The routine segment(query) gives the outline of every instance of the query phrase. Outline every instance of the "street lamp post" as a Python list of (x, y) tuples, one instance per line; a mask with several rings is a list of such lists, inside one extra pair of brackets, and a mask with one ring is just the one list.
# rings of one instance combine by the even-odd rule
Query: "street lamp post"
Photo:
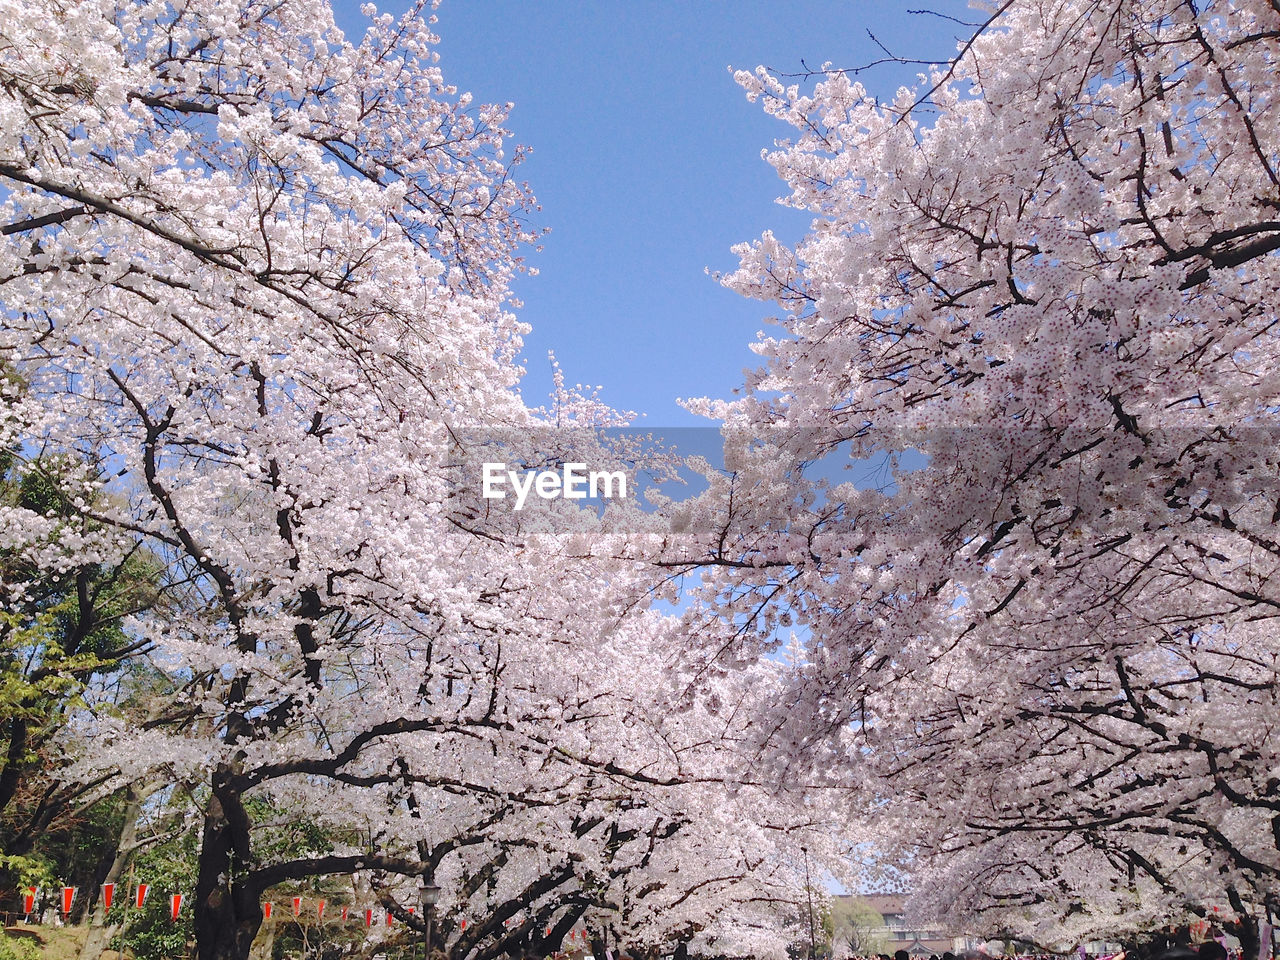
[(439, 898), (440, 888), (428, 882), (422, 877), (418, 878), (418, 891), (423, 910), (423, 915), (426, 927), (425, 938), (425, 955), (424, 960), (431, 960), (431, 941), (434, 910)]
[(816, 951), (815, 946), (815, 937), (812, 895), (807, 854), (807, 847), (802, 847), (802, 853), (804, 857), (806, 887), (806, 891), (808, 902), (808, 917), (810, 949), (809, 954), (809, 960), (814, 960)]

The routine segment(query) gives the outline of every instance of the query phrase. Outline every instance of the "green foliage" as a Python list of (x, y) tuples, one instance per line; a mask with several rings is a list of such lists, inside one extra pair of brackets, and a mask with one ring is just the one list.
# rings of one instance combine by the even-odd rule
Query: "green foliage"
[(142, 852), (136, 859), (134, 881), (151, 885), (145, 906), (140, 912), (134, 907), (131, 888), (122, 892), (108, 913), (108, 922), (126, 924), (121, 934), (112, 939), (111, 949), (131, 952), (137, 960), (171, 960), (188, 955), (187, 944), (194, 939), (193, 910), (189, 900), (184, 901), (177, 921), (172, 920), (169, 896), (175, 893), (190, 895), (194, 888), (197, 874), (197, 830), (184, 830), (173, 839)]
[(300, 819), (268, 795), (246, 796), (244, 803), (253, 823), (259, 826), (254, 838), (254, 845), (261, 862), (320, 856), (334, 851), (334, 839), (327, 830), (313, 820)]
[(39, 865), (42, 880), (27, 885), (47, 886), (66, 884), (79, 887), (82, 892), (95, 889), (100, 876), (99, 867), (105, 870), (106, 865), (102, 861), (112, 855), (123, 825), (124, 805), (122, 795), (113, 795), (76, 814), (61, 818), (53, 828), (42, 833), (30, 859)]
[(885, 925), (883, 916), (872, 908), (867, 902), (859, 897), (835, 897), (830, 900), (829, 916), (832, 930), (832, 939), (835, 956), (866, 955), (889, 952), (889, 943), (884, 934)]
[(29, 939), (7, 936), (0, 932), (0, 960), (40, 960), (41, 953), (36, 944)]
[[(294, 896), (302, 896), (307, 904), (306, 913), (298, 919), (292, 918), (290, 909), (279, 910), (271, 922), (272, 958), (276, 960), (299, 956), (316, 956), (321, 944), (336, 957), (340, 949), (353, 949), (363, 940), (365, 933), (362, 923), (354, 919), (345, 925), (335, 921), (343, 903), (349, 903), (352, 893), (349, 878), (334, 876), (316, 876), (304, 882), (285, 884), (266, 892), (266, 897), (285, 908)], [(255, 824), (254, 844), (263, 862), (309, 856), (321, 856), (334, 851), (335, 834), (312, 820), (300, 819), (268, 794), (246, 798), (245, 805)], [(323, 897), (329, 903), (325, 922), (320, 922), (314, 912), (315, 902)], [(397, 957), (396, 950), (384, 951), (390, 960)]]
[(33, 887), (49, 890), (64, 885), (78, 886), (81, 891), (93, 889), (97, 883), (99, 862), (113, 851), (121, 830), (123, 804), (119, 796), (111, 796), (76, 815), (60, 820), (55, 828), (42, 832), (34, 849), (26, 855), (0, 854), (0, 875), (9, 877), (15, 893)]
[(22, 889), (32, 886), (38, 887), (47, 886), (54, 880), (48, 862), (42, 856), (0, 855), (0, 874), (12, 878), (17, 888)]

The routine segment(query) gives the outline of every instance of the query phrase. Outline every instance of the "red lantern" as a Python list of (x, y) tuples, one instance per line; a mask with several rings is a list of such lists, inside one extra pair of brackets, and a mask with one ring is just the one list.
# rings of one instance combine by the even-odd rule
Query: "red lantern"
[(171, 895), (171, 919), (176, 922), (178, 918), (184, 898), (184, 894), (179, 893)]
[(270, 920), (272, 913), (273, 905), (270, 901), (263, 904), (264, 920)]
[(73, 887), (62, 887), (62, 913), (69, 914), (75, 899), (77, 888)]
[(102, 886), (103, 896), (104, 912), (110, 910), (113, 898), (115, 883), (104, 883)]
[(348, 918), (349, 907), (344, 905), (341, 909), (341, 919), (344, 923), (347, 922)]
[(366, 925), (367, 928), (373, 925), (373, 909), (366, 909), (365, 913)]
[(33, 912), (37, 888), (33, 887), (29, 887), (23, 897), (24, 913), (28, 915)]
[(323, 918), (327, 900), (322, 899), (317, 902), (317, 913), (318, 919), (322, 920)]
[(295, 918), (300, 916), (302, 897), (293, 897), (293, 911)]
[(149, 889), (149, 884), (139, 884), (135, 893), (135, 904), (137, 909), (142, 909), (144, 905)]

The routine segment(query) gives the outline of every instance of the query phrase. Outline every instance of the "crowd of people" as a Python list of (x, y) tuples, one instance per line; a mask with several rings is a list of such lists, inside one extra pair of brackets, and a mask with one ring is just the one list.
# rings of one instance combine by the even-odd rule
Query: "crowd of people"
[[(1150, 954), (1148, 960), (1246, 960), (1239, 949), (1230, 949), (1218, 940), (1210, 940), (1196, 945), (1179, 944)], [(958, 954), (951, 951), (930, 955), (929, 960), (993, 960), (992, 954), (983, 949), (964, 951)], [(1088, 953), (1077, 947), (1065, 955), (1073, 960), (1127, 960), (1126, 952), (1103, 954)], [(898, 950), (891, 956), (885, 953), (851, 956), (846, 960), (914, 960), (906, 950)], [(1018, 953), (1011, 956), (1005, 954), (1005, 960), (1062, 960), (1062, 955), (1050, 953)]]

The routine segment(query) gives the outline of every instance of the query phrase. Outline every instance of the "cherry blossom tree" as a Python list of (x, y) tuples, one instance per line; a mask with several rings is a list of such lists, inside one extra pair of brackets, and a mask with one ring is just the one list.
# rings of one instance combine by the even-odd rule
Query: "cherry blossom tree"
[[(737, 624), (740, 655), (750, 656), (795, 629), (805, 660), (771, 742), (792, 759), (819, 741), (836, 747), (857, 774), (894, 859), (916, 871), (926, 907), (1049, 940), (1051, 930), (1120, 932), (1217, 911), (1243, 940), (1280, 904), (1280, 744), (1276, 739), (1277, 641), (1276, 285), (1280, 274), (1280, 146), (1274, 78), (1280, 15), (1274, 3), (1183, 0), (1013, 0), (999, 4), (953, 60), (881, 103), (848, 70), (828, 69), (811, 88), (763, 70), (736, 74), (748, 96), (795, 130), (768, 158), (790, 189), (786, 202), (815, 215), (807, 237), (790, 247), (770, 233), (743, 248), (729, 287), (780, 306), (780, 333), (755, 345), (764, 362), (741, 401), (692, 405), (726, 421), (726, 466), (704, 499), (679, 514), (686, 535), (667, 561), (672, 572), (703, 569), (705, 614)], [(840, 482), (832, 473), (848, 462), (881, 470), (882, 482)]]
[[(689, 697), (694, 666), (654, 638), (683, 638), (680, 622), (650, 613), (620, 624), (611, 636), (577, 648), (586, 663), (575, 669), (572, 644), (561, 647), (565, 659), (533, 689), (544, 713), (519, 717), (509, 708), (503, 718), (526, 732), (522, 751), (513, 736), (495, 753), (486, 741), (468, 757), (469, 738), (450, 747), (437, 732), (413, 742), (400, 739), (386, 761), (400, 770), (407, 800), (380, 809), (369, 794), (362, 814), (343, 801), (330, 802), (325, 824), (335, 836), (355, 826), (383, 854), (423, 861), (441, 892), (435, 940), (449, 957), (488, 959), (512, 952), (551, 952), (577, 927), (635, 946), (717, 945), (714, 951), (782, 956), (779, 918), (792, 905), (804, 877), (798, 848), (808, 843), (816, 869), (829, 864), (837, 870), (849, 844), (833, 794), (783, 789), (750, 773), (757, 701), (777, 686), (777, 673), (766, 668), (725, 678), (712, 697)], [(374, 944), (402, 943), (422, 934), (420, 919), (409, 912), (419, 896), (412, 882), (382, 868), (384, 857), (358, 858), (362, 897), (376, 896), (404, 927), (375, 932)], [(529, 739), (549, 739), (553, 747), (546, 755)], [(301, 801), (279, 797), (288, 810)]]
[[(810, 850), (837, 849), (828, 814), (750, 773), (757, 701), (778, 695), (768, 673), (708, 674), (700, 645), (724, 639), (681, 618), (646, 611), (650, 575), (619, 547), (639, 522), (634, 506), (597, 513), (562, 501), (516, 510), (481, 497), (480, 465), (498, 457), (530, 466), (580, 459), (634, 471), (637, 457), (600, 434), (617, 416), (561, 385), (552, 411), (528, 410), (516, 391), (521, 334), (507, 286), (529, 242), (532, 197), (512, 176), (500, 106), (476, 106), (445, 83), (434, 57), (430, 16), (420, 7), (397, 19), (366, 9), (370, 27), (358, 44), (345, 39), (322, 0), (44, 4), (22, 0), (0, 6), (0, 277), (4, 314), (0, 360), (24, 385), (5, 385), (0, 443), (18, 454), (72, 455), (96, 468), (88, 482), (61, 491), (75, 518), (157, 558), (175, 602), (161, 615), (131, 617), (123, 628), (174, 692), (143, 720), (89, 694), (63, 742), (68, 783), (192, 785), (200, 840), (192, 907), (200, 960), (244, 960), (262, 920), (261, 899), (270, 889), (320, 876), (352, 876), (410, 926), (416, 880), (434, 882), (485, 923), (473, 933), (444, 929), (456, 955), (492, 956), (511, 939), (493, 925), (521, 911), (524, 931), (594, 909), (632, 936), (768, 937), (769, 908), (797, 890), (792, 840), (811, 833)], [(48, 519), (33, 510), (12, 516), (11, 544), (39, 544)], [(93, 546), (66, 532), (56, 544), (75, 563)]]
[(435, 63), (429, 17), (376, 17), (358, 46), (344, 40), (324, 3), (8, 6), (0, 14), (3, 212), (4, 359), (25, 384), (6, 393), (4, 440), (15, 448), (79, 453), (112, 479), (70, 499), (84, 517), (148, 546), (189, 586), (183, 615), (134, 623), (138, 638), (182, 685), (182, 696), (142, 728), (104, 712), (86, 722), (84, 768), (139, 778), (163, 764), (176, 778), (202, 774), (208, 786), (194, 905), (201, 957), (245, 956), (260, 920), (259, 893), (275, 881), (367, 864), (415, 874), (420, 859), (312, 854), (264, 865), (255, 855), (247, 795), (293, 787), (299, 814), (335, 799), (315, 782), (341, 783), (352, 806), (384, 803), (407, 779), (388, 740), (447, 730), (519, 765), (529, 742), (507, 743), (509, 697), (553, 652), (545, 638), (565, 611), (530, 594), (539, 574), (514, 545), (470, 523), (482, 513), (474, 490), (453, 483), (475, 425), (527, 427), (534, 421), (513, 390), (521, 326), (505, 307), (530, 197), (509, 175), (499, 107), (475, 108), (445, 84)]

